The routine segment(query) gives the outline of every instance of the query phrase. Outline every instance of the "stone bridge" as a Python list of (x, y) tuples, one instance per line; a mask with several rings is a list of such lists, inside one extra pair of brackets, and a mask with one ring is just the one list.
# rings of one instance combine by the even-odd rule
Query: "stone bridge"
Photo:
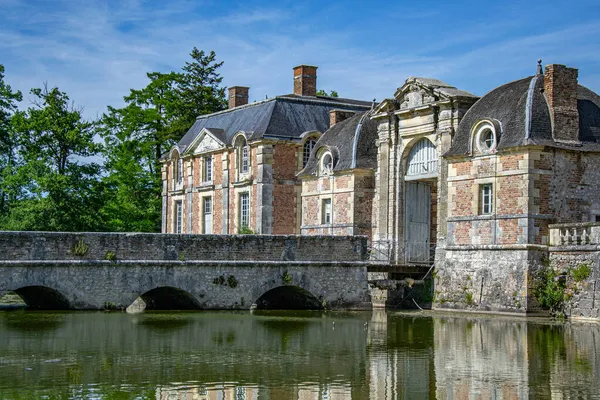
[(125, 309), (140, 297), (149, 309), (247, 309), (251, 308), (370, 309), (371, 303), (367, 281), (367, 237), (298, 236), (236, 235), (232, 236), (123, 233), (0, 232), (0, 297), (8, 292), (16, 292), (30, 308), (45, 309)]

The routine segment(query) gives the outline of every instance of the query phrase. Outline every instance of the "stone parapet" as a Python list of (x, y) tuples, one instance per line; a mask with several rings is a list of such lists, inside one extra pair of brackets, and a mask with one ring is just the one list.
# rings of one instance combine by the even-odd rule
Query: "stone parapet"
[(367, 237), (363, 236), (346, 237), (342, 236), (248, 235), (190, 235), (135, 233), (84, 233), (62, 232), (0, 232), (0, 260), (24, 261), (29, 260), (105, 260), (109, 259), (122, 260), (212, 260), (295, 261), (363, 261), (368, 258)]

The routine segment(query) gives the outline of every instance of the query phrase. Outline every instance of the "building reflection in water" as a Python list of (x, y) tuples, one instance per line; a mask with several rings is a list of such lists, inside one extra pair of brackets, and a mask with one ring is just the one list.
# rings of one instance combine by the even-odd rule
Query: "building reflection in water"
[(11, 313), (0, 316), (0, 398), (123, 398), (255, 400), (428, 399), (565, 399), (600, 398), (600, 325), (576, 323), (556, 324), (545, 321), (443, 314), (375, 311), (371, 313), (270, 313), (251, 315), (247, 313), (195, 313), (138, 315), (90, 313)]

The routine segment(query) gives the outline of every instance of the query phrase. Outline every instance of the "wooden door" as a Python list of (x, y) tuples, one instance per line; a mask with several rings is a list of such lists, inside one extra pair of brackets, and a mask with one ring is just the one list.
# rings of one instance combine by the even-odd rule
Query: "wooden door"
[(405, 196), (406, 205), (405, 222), (406, 220), (405, 249), (405, 257), (407, 262), (412, 263), (428, 263), (430, 260), (430, 218), (431, 196), (431, 189), (429, 184), (422, 182), (406, 182), (406, 198)]

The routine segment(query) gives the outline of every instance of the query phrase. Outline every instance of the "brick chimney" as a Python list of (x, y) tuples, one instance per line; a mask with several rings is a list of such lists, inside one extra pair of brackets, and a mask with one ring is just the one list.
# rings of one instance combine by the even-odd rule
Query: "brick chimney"
[(578, 70), (574, 68), (569, 68), (564, 65), (554, 64), (546, 65), (544, 76), (544, 90), (550, 109), (553, 128), (553, 139), (558, 142), (579, 143), (579, 118), (577, 104)]
[(294, 68), (294, 94), (304, 96), (316, 96), (317, 67), (305, 65), (301, 65)]
[(249, 87), (238, 86), (234, 86), (228, 88), (229, 94), (229, 109), (230, 109), (248, 104), (248, 99)]
[(330, 127), (331, 127), (340, 122), (355, 115), (357, 113), (354, 111), (337, 109), (333, 109), (329, 111), (330, 119)]

